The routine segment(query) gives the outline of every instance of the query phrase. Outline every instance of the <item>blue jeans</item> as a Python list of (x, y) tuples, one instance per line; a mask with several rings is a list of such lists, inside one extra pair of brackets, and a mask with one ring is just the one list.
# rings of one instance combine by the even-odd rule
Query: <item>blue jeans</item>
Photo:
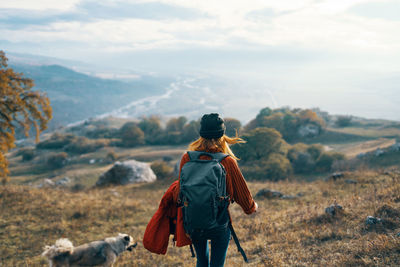
[[(206, 233), (196, 232), (192, 233), (192, 242), (196, 252), (197, 262), (196, 267), (223, 267), (224, 265), (228, 247), (231, 235), (229, 227), (225, 227), (221, 229), (212, 230)], [(208, 240), (212, 241), (211, 242), (211, 260), (209, 256), (209, 251)]]

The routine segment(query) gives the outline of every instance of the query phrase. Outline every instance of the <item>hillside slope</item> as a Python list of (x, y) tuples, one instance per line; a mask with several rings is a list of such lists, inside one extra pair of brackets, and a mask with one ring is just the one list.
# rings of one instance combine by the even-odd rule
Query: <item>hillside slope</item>
[(155, 95), (163, 94), (166, 88), (172, 80), (168, 78), (149, 76), (144, 76), (135, 81), (127, 82), (107, 79), (103, 79), (77, 72), (59, 65), (43, 65), (42, 66), (17, 64), (19, 65), (10, 65), (15, 71), (24, 73), (25, 76), (34, 80), (35, 84), (34, 88), (47, 93), (50, 99), (53, 110), (53, 119), (51, 122), (51, 127), (61, 126), (112, 111), (135, 100)]
[[(396, 171), (381, 172), (364, 172), (346, 173), (344, 178), (339, 180), (317, 181), (312, 183), (296, 182), (281, 182), (249, 183), (249, 187), (254, 195), (261, 189), (267, 188), (298, 197), (291, 199), (276, 198), (272, 199), (256, 198), (260, 208), (255, 215), (245, 216), (237, 204), (233, 204), (230, 209), (236, 231), (250, 260), (249, 266), (400, 266), (400, 174)], [(68, 237), (75, 245), (115, 235), (119, 232), (131, 234), (140, 244), (132, 253), (126, 252), (119, 257), (115, 266), (195, 266), (195, 260), (190, 257), (189, 247), (179, 248), (171, 246), (165, 256), (151, 254), (143, 248), (141, 242), (146, 225), (157, 208), (162, 195), (172, 181), (159, 181), (151, 184), (140, 184), (74, 192), (51, 189), (37, 189), (26, 186), (9, 185), (0, 190), (0, 266), (44, 266), (47, 261), (40, 256), (44, 245), (53, 244), (59, 237)], [(243, 261), (232, 240), (228, 252), (226, 266), (241, 266)], [(324, 212), (325, 208), (335, 203), (342, 206), (343, 210), (331, 216)], [(382, 219), (382, 223), (372, 226), (366, 226), (366, 216), (375, 216)], [(353, 183), (348, 183), (346, 179), (352, 179)]]

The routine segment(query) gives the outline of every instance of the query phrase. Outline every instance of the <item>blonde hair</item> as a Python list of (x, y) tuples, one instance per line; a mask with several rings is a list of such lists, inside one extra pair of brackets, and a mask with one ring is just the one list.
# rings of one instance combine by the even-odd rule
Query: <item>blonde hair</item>
[(245, 141), (237, 136), (235, 137), (229, 137), (225, 135), (223, 135), (223, 136), (217, 139), (208, 139), (201, 137), (199, 138), (188, 146), (188, 150), (191, 151), (196, 151), (217, 152), (221, 152), (229, 155), (234, 158), (234, 159), (239, 160), (234, 154), (230, 148), (229, 146), (234, 144), (241, 143), (245, 143)]

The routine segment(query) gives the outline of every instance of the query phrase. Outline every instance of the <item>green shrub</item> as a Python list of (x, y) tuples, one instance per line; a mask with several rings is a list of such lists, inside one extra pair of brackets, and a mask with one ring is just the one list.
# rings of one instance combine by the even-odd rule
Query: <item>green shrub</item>
[(106, 140), (91, 140), (85, 137), (78, 137), (64, 147), (64, 151), (71, 153), (78, 154), (83, 154), (93, 152), (102, 147), (106, 146), (109, 142)]
[(145, 142), (145, 136), (143, 131), (138, 127), (136, 123), (132, 122), (128, 122), (123, 125), (120, 130), (120, 134), (123, 147), (133, 147), (144, 144)]
[(260, 127), (273, 128), (280, 132), (284, 139), (289, 142), (293, 142), (304, 137), (299, 133), (299, 129), (303, 126), (309, 125), (313, 125), (318, 128), (318, 133), (321, 133), (325, 126), (325, 122), (317, 113), (312, 110), (306, 109), (305, 110), (299, 109), (291, 109), (287, 107), (272, 110), (268, 108), (262, 109), (256, 117), (256, 118), (249, 122), (244, 128), (248, 131)]
[(29, 148), (24, 148), (19, 150), (18, 155), (21, 155), (22, 157), (22, 161), (29, 161), (33, 159), (36, 155), (35, 154), (35, 149)]
[(116, 151), (109, 151), (106, 156), (106, 161), (111, 163), (117, 160), (118, 156), (115, 152)]
[(47, 159), (47, 165), (49, 168), (56, 169), (61, 168), (66, 165), (68, 157), (68, 154), (64, 152), (59, 152), (61, 153), (57, 153), (50, 155)]
[(250, 165), (245, 165), (241, 167), (241, 169), (246, 179), (279, 181), (278, 180), (286, 179), (292, 172), (292, 167), (288, 159), (284, 155), (275, 153), (271, 154), (269, 159), (256, 162)]
[(316, 164), (314, 160), (310, 154), (305, 152), (299, 152), (296, 156), (295, 160), (292, 161), (292, 163), (293, 169), (295, 173), (309, 173), (314, 171), (316, 166)]
[(313, 144), (309, 146), (308, 146), (306, 150), (307, 153), (311, 156), (313, 160), (317, 160), (324, 151), (324, 147), (322, 145), (318, 144)]
[(195, 141), (199, 137), (200, 121), (196, 121), (192, 120), (183, 127), (182, 138), (182, 142), (186, 142), (187, 143)]
[(240, 121), (236, 119), (232, 118), (224, 118), (224, 123), (226, 127), (226, 135), (232, 137), (232, 136), (236, 136), (236, 134), (240, 135), (241, 128), (242, 126)]
[(316, 163), (316, 167), (318, 171), (323, 172), (327, 172), (332, 170), (332, 165), (333, 165), (335, 161), (339, 161), (345, 159), (345, 157), (343, 154), (335, 152), (325, 152), (327, 153), (323, 153), (318, 159)]
[(275, 181), (284, 179), (288, 177), (292, 172), (292, 167), (288, 159), (283, 155), (274, 153), (275, 154), (271, 154), (268, 160), (265, 165), (266, 175), (267, 179)]
[(119, 131), (119, 130), (115, 128), (111, 128), (103, 126), (100, 126), (92, 130), (86, 132), (85, 135), (89, 138), (95, 139), (99, 139), (108, 138), (109, 139), (118, 137)]
[(71, 142), (76, 138), (76, 136), (72, 134), (68, 134), (54, 133), (50, 138), (39, 143), (35, 146), (39, 149), (60, 149), (67, 145)]
[(183, 137), (181, 132), (177, 131), (173, 132), (167, 132), (164, 134), (162, 139), (164, 144), (168, 144), (175, 145), (180, 144), (182, 143), (182, 139)]
[(310, 173), (316, 171), (316, 162), (321, 156), (324, 152), (324, 148), (322, 145), (316, 144), (311, 145), (307, 145), (303, 143), (297, 143), (289, 148), (287, 155), (287, 157), (290, 161), (292, 165), (294, 173)]
[(303, 143), (297, 143), (293, 145), (288, 149), (287, 156), (287, 158), (292, 162), (294, 162), (296, 160), (299, 153), (303, 152), (303, 153), (307, 151), (308, 145), (307, 145)]
[(138, 127), (142, 130), (145, 136), (145, 139), (146, 143), (151, 144), (155, 144), (159, 141), (159, 137), (162, 133), (162, 131), (161, 122), (159, 118), (155, 116), (152, 116), (148, 118), (145, 117), (138, 123)]
[(280, 133), (274, 129), (270, 128), (257, 128), (243, 135), (243, 139), (247, 142), (243, 144), (237, 144), (232, 147), (234, 153), (245, 163), (253, 164), (253, 162), (269, 159), (270, 154), (274, 153), (281, 154), (286, 154), (286, 144), (282, 138)]
[(173, 170), (174, 169), (165, 162), (161, 161), (156, 161), (151, 164), (151, 168), (156, 175), (157, 177), (157, 179), (164, 179), (170, 177), (171, 177)]
[(335, 122), (335, 125), (339, 127), (345, 127), (350, 126), (352, 121), (352, 117), (350, 116), (338, 116)]

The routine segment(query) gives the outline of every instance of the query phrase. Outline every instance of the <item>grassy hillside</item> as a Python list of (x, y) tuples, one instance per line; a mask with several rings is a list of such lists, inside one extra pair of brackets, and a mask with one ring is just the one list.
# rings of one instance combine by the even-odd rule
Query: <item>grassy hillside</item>
[[(304, 142), (309, 143), (319, 143), (329, 150), (344, 153), (348, 158), (343, 162), (344, 170), (357, 170), (345, 172), (344, 177), (337, 180), (324, 179), (331, 173), (313, 172), (290, 176), (289, 180), (277, 182), (248, 182), (253, 196), (261, 189), (277, 190), (286, 195), (297, 196), (293, 198), (256, 199), (260, 208), (256, 214), (246, 216), (235, 203), (230, 209), (236, 231), (250, 260), (250, 264), (245, 265), (232, 240), (228, 253), (226, 266), (400, 266), (400, 173), (399, 168), (400, 152), (390, 147), (399, 139), (400, 129), (390, 122), (364, 121), (360, 124), (340, 128), (330, 127), (321, 135)], [(115, 160), (122, 161), (132, 159), (149, 162), (161, 161), (172, 167), (186, 149), (186, 145), (172, 146), (143, 146), (128, 148), (112, 145), (114, 139), (86, 139), (87, 144), (99, 142), (105, 145), (84, 153), (65, 150), (45, 148), (34, 150), (34, 158), (23, 160), (23, 151), (14, 150), (7, 155), (10, 162), (11, 180), (7, 186), (0, 188), (0, 266), (45, 266), (47, 261), (40, 256), (43, 246), (53, 244), (58, 238), (67, 237), (76, 245), (113, 236), (120, 232), (131, 234), (140, 244), (132, 253), (127, 252), (119, 257), (116, 266), (195, 266), (195, 260), (191, 258), (189, 248), (178, 248), (170, 246), (166, 256), (152, 254), (144, 249), (141, 242), (146, 225), (156, 210), (163, 194), (175, 178), (160, 180), (154, 183), (109, 187), (100, 189), (92, 187), (101, 174), (110, 168)], [(49, 156), (68, 151), (68, 163), (59, 168), (54, 168), (48, 164)], [(66, 177), (73, 181), (67, 187), (36, 188), (46, 178), (57, 181)], [(325, 213), (325, 208), (336, 203), (344, 208), (332, 216)], [(367, 216), (373, 216), (383, 219), (378, 225), (370, 226), (366, 225)], [(125, 121), (112, 120), (101, 124), (111, 128), (119, 128)], [(70, 130), (78, 134), (82, 130), (79, 126)], [(376, 155), (377, 148), (382, 148), (382, 154)], [(114, 158), (110, 161), (108, 156), (111, 152)], [(361, 153), (366, 153), (362, 158), (356, 156)], [(245, 177), (250, 181), (255, 177)]]
[[(272, 183), (248, 183), (254, 196), (258, 190), (266, 188), (278, 190), (285, 194), (295, 195), (301, 193), (297, 199), (257, 199), (260, 209), (255, 215), (245, 216), (237, 204), (233, 204), (230, 209), (236, 231), (251, 262), (249, 266), (398, 266), (400, 262), (400, 176), (398, 172), (392, 171), (384, 173), (366, 171), (362, 172), (347, 173), (343, 179), (334, 181), (318, 181), (311, 183), (291, 181)], [(119, 232), (131, 234), (139, 242), (139, 246), (131, 253), (127, 252), (118, 258), (116, 266), (195, 266), (195, 261), (190, 256), (189, 247), (179, 248), (170, 246), (166, 256), (152, 254), (145, 250), (140, 242), (147, 223), (157, 208), (160, 198), (172, 181), (159, 181), (154, 183), (112, 187), (74, 192), (52, 189), (36, 189), (28, 186), (10, 185), (0, 189), (0, 266), (43, 266), (47, 263), (40, 255), (44, 245), (53, 244), (59, 237), (68, 237), (75, 245), (115, 235)], [(243, 266), (241, 255), (237, 252), (234, 242), (231, 241), (225, 266)], [(335, 202), (343, 207), (343, 211), (332, 217), (324, 213), (324, 209)], [(366, 228), (365, 219), (370, 215), (384, 219), (384, 223), (375, 227)], [(353, 179), (358, 184), (347, 184), (346, 179)]]
[(58, 65), (44, 65), (40, 66), (19, 64), (10, 66), (16, 71), (21, 72), (26, 76), (34, 80), (36, 89), (46, 92), (50, 100), (53, 111), (53, 119), (50, 123), (50, 128), (53, 129), (78, 121), (83, 120), (112, 111), (139, 99), (146, 97), (163, 94), (167, 86), (172, 82), (171, 78), (144, 76), (135, 81), (127, 82), (108, 79), (104, 79), (80, 73)]

